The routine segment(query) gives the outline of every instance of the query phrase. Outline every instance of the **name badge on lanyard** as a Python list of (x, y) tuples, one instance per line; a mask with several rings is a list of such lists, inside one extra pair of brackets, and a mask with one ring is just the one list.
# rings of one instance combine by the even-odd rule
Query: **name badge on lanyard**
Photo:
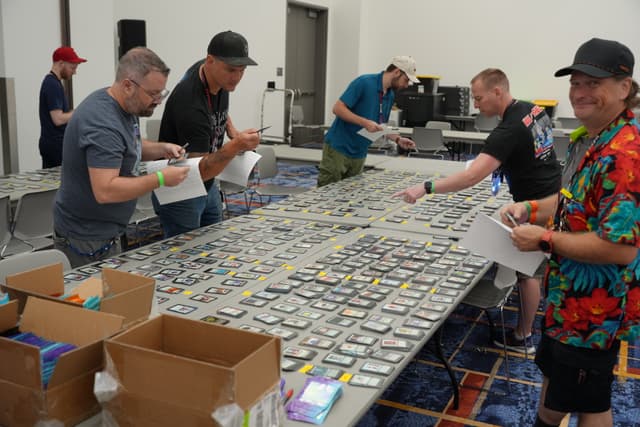
[(141, 136), (138, 122), (135, 120), (133, 126), (134, 136), (135, 142), (136, 156), (136, 160), (132, 169), (131, 174), (134, 176), (140, 176), (141, 150)]

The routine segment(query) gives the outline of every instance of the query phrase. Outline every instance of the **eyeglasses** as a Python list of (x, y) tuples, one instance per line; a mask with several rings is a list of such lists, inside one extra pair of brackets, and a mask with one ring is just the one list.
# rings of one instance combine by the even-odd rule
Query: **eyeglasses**
[(166, 89), (164, 89), (160, 92), (155, 94), (151, 93), (137, 82), (134, 80), (129, 78), (128, 80), (135, 84), (138, 87), (146, 94), (155, 101), (159, 102), (163, 100), (169, 95), (169, 91)]

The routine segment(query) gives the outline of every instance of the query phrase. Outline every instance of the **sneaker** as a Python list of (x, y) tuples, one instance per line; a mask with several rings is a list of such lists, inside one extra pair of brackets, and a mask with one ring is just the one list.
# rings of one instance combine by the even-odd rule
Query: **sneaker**
[(527, 339), (520, 339), (516, 338), (513, 330), (506, 333), (506, 344), (502, 344), (502, 336), (499, 337), (499, 339), (494, 340), (494, 345), (500, 348), (505, 348), (512, 351), (524, 354), (534, 355), (536, 350), (531, 336), (527, 337)]

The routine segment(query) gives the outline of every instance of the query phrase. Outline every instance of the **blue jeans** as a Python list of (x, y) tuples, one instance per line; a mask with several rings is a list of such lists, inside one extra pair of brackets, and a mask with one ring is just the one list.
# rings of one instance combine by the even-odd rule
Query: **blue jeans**
[(208, 191), (208, 195), (163, 205), (160, 205), (154, 193), (152, 195), (152, 201), (155, 212), (160, 219), (162, 225), (165, 239), (167, 238), (202, 227), (221, 222), (223, 218), (222, 207), (222, 203), (218, 184), (214, 183)]

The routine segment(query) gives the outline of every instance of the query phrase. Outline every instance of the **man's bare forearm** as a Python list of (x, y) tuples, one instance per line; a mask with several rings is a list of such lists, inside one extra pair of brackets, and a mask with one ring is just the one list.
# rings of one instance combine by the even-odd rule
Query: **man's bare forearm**
[(215, 152), (207, 154), (199, 161), (199, 169), (201, 177), (204, 181), (210, 180), (219, 174), (235, 156), (238, 153), (228, 143)]

